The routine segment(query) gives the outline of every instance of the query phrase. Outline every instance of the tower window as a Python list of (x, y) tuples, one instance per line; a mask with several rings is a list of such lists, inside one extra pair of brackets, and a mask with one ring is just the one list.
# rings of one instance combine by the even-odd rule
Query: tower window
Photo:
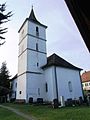
[(36, 36), (39, 36), (39, 29), (40, 28), (36, 27)]
[(38, 30), (38, 27), (36, 27), (36, 32), (40, 32)]
[(21, 94), (21, 91), (19, 91), (19, 94)]
[(36, 43), (36, 51), (38, 51), (38, 43)]

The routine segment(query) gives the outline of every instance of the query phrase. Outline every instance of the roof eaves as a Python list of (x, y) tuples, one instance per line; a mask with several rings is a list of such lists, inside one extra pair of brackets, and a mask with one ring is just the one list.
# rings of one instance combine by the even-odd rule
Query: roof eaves
[(44, 27), (47, 28), (47, 26), (42, 24), (38, 21), (31, 20), (28, 18), (27, 18), (29, 21), (39, 25)]
[(18, 77), (17, 73), (10, 81), (12, 81)]
[(79, 70), (79, 71), (83, 70), (83, 69), (76, 67), (70, 67), (66, 66), (68, 67), (62, 65), (52, 64), (47, 64), (43, 66), (42, 65), (42, 69), (47, 68), (53, 66), (65, 68), (75, 70)]
[(18, 31), (18, 34), (28, 19), (27, 17)]

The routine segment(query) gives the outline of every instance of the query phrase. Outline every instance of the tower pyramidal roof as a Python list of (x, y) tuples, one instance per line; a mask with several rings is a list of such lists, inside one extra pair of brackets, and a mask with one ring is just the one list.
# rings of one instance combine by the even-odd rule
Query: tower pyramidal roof
[(34, 13), (33, 6), (30, 14), (28, 20), (35, 23), (44, 27), (46, 28), (48, 27), (44, 25), (39, 22), (36, 18)]
[(29, 20), (36, 21), (37, 21), (36, 17), (35, 16), (33, 8), (32, 9), (29, 16)]
[(20, 31), (26, 22), (28, 20), (36, 24), (44, 27), (47, 28), (47, 27), (48, 26), (44, 25), (37, 20), (34, 13), (33, 7), (32, 7), (29, 17), (27, 18), (26, 19), (20, 28), (18, 32), (20, 32)]

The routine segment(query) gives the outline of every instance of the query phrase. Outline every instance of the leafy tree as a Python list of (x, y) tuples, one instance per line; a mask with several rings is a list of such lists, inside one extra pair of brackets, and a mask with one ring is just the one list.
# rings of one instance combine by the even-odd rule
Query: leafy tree
[(10, 80), (9, 77), (10, 79), (8, 68), (7, 70), (6, 62), (3, 62), (0, 70), (0, 96), (6, 96), (10, 91)]
[(8, 28), (2, 28), (1, 25), (4, 23), (8, 22), (10, 17), (12, 16), (12, 11), (11, 11), (6, 14), (4, 14), (4, 13), (6, 9), (6, 3), (2, 4), (0, 4), (0, 38), (2, 40), (4, 40), (3, 42), (0, 42), (0, 45), (3, 45), (5, 42), (5, 38), (4, 36), (3, 38), (3, 34), (6, 33)]

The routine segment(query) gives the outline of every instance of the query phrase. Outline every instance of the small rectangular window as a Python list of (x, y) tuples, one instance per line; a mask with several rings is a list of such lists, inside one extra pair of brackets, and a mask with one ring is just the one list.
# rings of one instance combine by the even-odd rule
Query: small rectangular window
[(88, 83), (85, 83), (85, 86), (88, 86)]
[(40, 88), (38, 88), (38, 95), (40, 95)]
[(37, 61), (37, 66), (38, 68), (39, 64)]
[(19, 91), (19, 94), (21, 94), (21, 91)]

